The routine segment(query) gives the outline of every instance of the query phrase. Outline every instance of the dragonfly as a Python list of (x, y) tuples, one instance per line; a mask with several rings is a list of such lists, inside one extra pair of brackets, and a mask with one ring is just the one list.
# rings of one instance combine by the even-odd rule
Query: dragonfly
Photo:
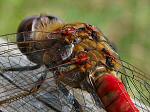
[(106, 111), (111, 112), (116, 111), (120, 105), (119, 111), (123, 111), (128, 112), (128, 108), (132, 112), (150, 112), (150, 79), (147, 74), (136, 67), (121, 59), (118, 54), (109, 41), (97, 27), (84, 23), (75, 23), (69, 24), (65, 23), (60, 19), (56, 17), (47, 15), (42, 15), (40, 16), (33, 16), (22, 21), (18, 29), (17, 33), (9, 34), (1, 36), (2, 39), (0, 45), (0, 110), (3, 112), (21, 112), (32, 112), (36, 111), (43, 112), (47, 111), (54, 112), (104, 112)]

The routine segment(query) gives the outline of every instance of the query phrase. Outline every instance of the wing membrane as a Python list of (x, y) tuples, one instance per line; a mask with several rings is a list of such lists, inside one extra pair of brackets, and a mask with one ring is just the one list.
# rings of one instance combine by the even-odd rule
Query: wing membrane
[[(91, 111), (103, 111), (103, 109), (97, 107), (90, 94), (82, 90), (79, 90), (69, 87), (63, 83), (57, 84), (56, 79), (53, 74), (48, 71), (48, 69), (43, 66), (39, 66), (34, 70), (27, 70), (31, 67), (37, 64), (33, 63), (26, 58), (25, 54), (35, 54), (43, 51), (47, 49), (42, 47), (45, 41), (41, 42), (38, 47), (42, 48), (35, 51), (22, 54), (19, 50), (15, 39), (18, 34), (11, 34), (9, 35), (5, 35), (1, 38), (5, 38), (7, 41), (2, 40), (0, 44), (0, 103), (2, 101), (16, 96), (17, 98), (9, 102), (7, 102), (0, 106), (0, 110), (7, 111), (22, 111), (27, 112), (38, 111), (42, 112), (51, 111), (57, 111), (55, 112), (66, 111), (77, 112), (82, 110)], [(124, 84), (128, 92), (132, 98), (135, 104), (141, 111), (146, 112), (150, 111), (150, 80), (149, 75), (147, 75), (143, 72), (134, 66), (122, 60), (122, 70), (118, 71), (118, 75)], [(19, 44), (40, 43), (37, 41), (30, 40), (25, 42), (19, 42)], [(31, 36), (33, 32), (21, 33), (24, 37)], [(24, 71), (21, 69), (13, 70), (10, 68), (19, 68), (23, 66), (26, 71)], [(21, 46), (21, 49), (24, 49), (24, 46)], [(38, 91), (32, 92), (34, 89)], [(23, 94), (25, 96), (18, 96)], [(13, 71), (8, 71), (11, 69)]]
[(132, 65), (124, 61), (122, 61), (122, 64), (123, 68), (121, 72), (120, 70), (118, 76), (120, 77), (126, 88), (128, 92), (134, 101), (135, 105), (137, 105), (137, 107), (141, 110), (139, 111), (146, 112), (150, 111), (150, 80), (149, 75), (143, 72), (139, 69)]
[[(95, 104), (91, 97), (90, 99), (90, 94), (85, 92), (81, 90), (77, 90), (66, 85), (60, 82), (59, 86), (56, 82), (56, 79), (53, 74), (49, 72), (47, 68), (44, 67), (46, 66), (37, 67), (36, 69), (32, 70), (28, 70), (31, 66), (36, 66), (36, 64), (30, 61), (24, 54), (20, 52), (17, 45), (18, 43), (15, 42), (15, 39), (18, 34), (11, 34), (9, 35), (5, 35), (1, 38), (5, 38), (7, 41), (3, 40), (1, 41), (0, 46), (0, 110), (7, 112), (13, 111), (30, 112), (36, 111), (43, 112), (52, 111), (56, 112), (67, 111), (74, 112), (78, 112), (82, 110), (87, 111), (96, 111), (100, 112), (104, 109), (98, 108)], [(43, 48), (33, 52), (29, 52), (30, 54), (38, 52), (41, 52), (46, 49), (43, 49)], [(35, 41), (29, 40), (31, 41), (27, 41), (27, 43), (33, 43), (37, 42)], [(31, 35), (23, 33), (20, 35), (28, 36), (32, 36)], [(22, 67), (27, 68), (24, 70), (18, 68), (22, 68)], [(12, 68), (17, 68), (17, 70), (13, 70)], [(25, 46), (21, 46), (22, 50)], [(19, 44), (23, 43), (24, 44), (23, 42), (19, 42)], [(40, 44), (42, 43), (40, 40)], [(8, 71), (11, 70), (13, 71)], [(89, 105), (92, 104), (94, 105)]]

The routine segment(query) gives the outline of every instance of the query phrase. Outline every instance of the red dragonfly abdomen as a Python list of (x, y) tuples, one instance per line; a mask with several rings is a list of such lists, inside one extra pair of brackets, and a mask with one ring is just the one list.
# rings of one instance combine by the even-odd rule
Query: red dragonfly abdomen
[(105, 74), (107, 75), (104, 75), (98, 78), (95, 83), (96, 83), (97, 89), (97, 93), (105, 107), (105, 109), (109, 112), (139, 112), (139, 111), (136, 107), (132, 101), (123, 84), (120, 80), (113, 75), (109, 74)]

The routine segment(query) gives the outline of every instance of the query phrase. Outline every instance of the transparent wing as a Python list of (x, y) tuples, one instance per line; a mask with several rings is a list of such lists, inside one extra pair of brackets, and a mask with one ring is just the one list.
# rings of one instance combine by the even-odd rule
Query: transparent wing
[[(96, 111), (99, 112), (103, 112), (103, 108), (97, 107), (95, 103), (90, 94), (82, 90), (72, 88), (66, 85), (61, 82), (57, 83), (57, 80), (54, 74), (53, 74), (44, 66), (38, 66), (27, 59), (27, 57), (20, 52), (17, 45), (16, 44), (15, 39), (17, 34), (13, 34), (9, 35), (6, 35), (1, 37), (0, 50), (0, 110), (4, 112), (32, 112), (36, 111), (41, 112), (45, 112), (49, 111), (53, 112), (63, 112), (61, 111), (68, 112), (90, 111), (92, 112)], [(41, 52), (46, 49), (41, 49), (37, 51), (34, 51), (35, 56), (36, 52)], [(26, 36), (30, 36), (31, 35), (25, 34), (22, 35)], [(35, 44), (35, 41), (30, 41), (30, 43), (34, 42)], [(16, 67), (16, 70), (12, 69)], [(5, 38), (5, 40), (2, 39)]]
[(121, 79), (125, 86), (127, 90), (134, 102), (137, 107), (139, 108), (140, 112), (149, 112), (150, 110), (150, 76), (147, 74), (143, 72), (134, 66), (124, 61), (122, 61), (123, 70), (122, 68), (122, 70), (118, 72), (118, 75)]

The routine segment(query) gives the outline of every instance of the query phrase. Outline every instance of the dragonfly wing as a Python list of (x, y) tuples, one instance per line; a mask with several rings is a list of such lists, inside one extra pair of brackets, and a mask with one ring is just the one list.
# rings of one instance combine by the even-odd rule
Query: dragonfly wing
[[(8, 37), (15, 38), (17, 34), (12, 34), (14, 35), (5, 36), (6, 39), (7, 37), (7, 41), (1, 41), (0, 46), (0, 110), (7, 112), (13, 111), (30, 112), (36, 111), (43, 112), (51, 111), (52, 112), (59, 112), (63, 111), (78, 112), (78, 108), (80, 108), (84, 111), (92, 111), (94, 112), (93, 108), (96, 108), (96, 106), (92, 101), (90, 95), (86, 92), (85, 91), (72, 88), (60, 82), (61, 86), (56, 84), (56, 80), (53, 74), (44, 66), (39, 67), (33, 70), (29, 70), (25, 71), (21, 70), (15, 71), (4, 71), (8, 68), (17, 68), (22, 67), (35, 66), (36, 64), (31, 62), (27, 57), (20, 52), (16, 44), (18, 44), (16, 42), (12, 42), (12, 41), (13, 40)], [(98, 108), (97, 108), (97, 112), (103, 112)], [(41, 51), (42, 52), (43, 48)]]
[(120, 77), (126, 88), (128, 92), (134, 101), (135, 105), (138, 107), (141, 112), (149, 112), (150, 110), (150, 80), (149, 75), (143, 72), (134, 66), (124, 61), (122, 61), (123, 70), (122, 68), (121, 72), (120, 70), (118, 76)]

